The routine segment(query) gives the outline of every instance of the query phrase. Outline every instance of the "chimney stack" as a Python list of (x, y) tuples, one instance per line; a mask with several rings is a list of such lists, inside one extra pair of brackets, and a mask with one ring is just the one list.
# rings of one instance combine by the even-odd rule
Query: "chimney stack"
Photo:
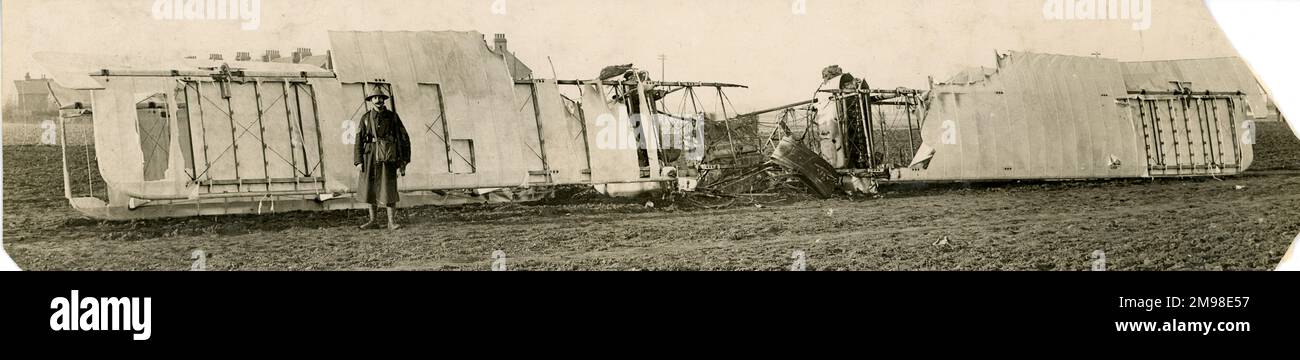
[(262, 62), (270, 62), (277, 59), (281, 58), (280, 52), (277, 50), (266, 50), (261, 58)]
[(293, 63), (301, 63), (301, 61), (312, 55), (311, 54), (311, 48), (298, 48), (293, 54)]
[(251, 61), (251, 57), (249, 52), (237, 52), (235, 61)]
[(507, 41), (505, 34), (495, 34), (495, 38), (494, 42), (496, 51), (501, 54), (508, 54)]

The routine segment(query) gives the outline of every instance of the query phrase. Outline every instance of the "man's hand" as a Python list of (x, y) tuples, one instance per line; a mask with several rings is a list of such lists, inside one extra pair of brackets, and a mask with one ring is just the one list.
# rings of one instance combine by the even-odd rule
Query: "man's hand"
[(405, 166), (403, 166), (399, 168), (399, 175), (403, 177), (407, 175), (406, 174)]
[(357, 171), (362, 171), (363, 167), (363, 164), (356, 164)]

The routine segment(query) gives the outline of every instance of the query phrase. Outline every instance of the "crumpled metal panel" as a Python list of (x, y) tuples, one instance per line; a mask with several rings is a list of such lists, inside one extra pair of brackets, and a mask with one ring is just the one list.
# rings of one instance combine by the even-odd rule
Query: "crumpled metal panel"
[(787, 136), (781, 139), (771, 156), (772, 161), (781, 166), (792, 170), (800, 174), (803, 180), (816, 192), (819, 197), (828, 198), (837, 194), (840, 178), (833, 165), (825, 160), (822, 156), (805, 147), (791, 137)]

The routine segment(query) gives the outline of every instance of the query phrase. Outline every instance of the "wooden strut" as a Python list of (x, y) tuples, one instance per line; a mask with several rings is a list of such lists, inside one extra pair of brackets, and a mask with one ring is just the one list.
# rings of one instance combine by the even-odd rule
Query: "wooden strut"
[[(1205, 122), (1212, 122), (1214, 127), (1214, 139), (1212, 143), (1212, 153), (1218, 153), (1218, 161), (1215, 163), (1221, 166), (1227, 162), (1223, 162), (1223, 131), (1219, 130), (1218, 113), (1218, 105), (1214, 104), (1213, 102), (1209, 105), (1214, 109), (1213, 116), (1205, 116)], [(1210, 113), (1210, 109), (1205, 109), (1205, 113)]]
[[(1228, 99), (1227, 104), (1229, 118), (1229, 122), (1232, 138), (1234, 154), (1234, 165), (1240, 166), (1242, 159), (1239, 138), (1235, 130), (1237, 127), (1235, 115), (1235, 104), (1232, 99)], [(1216, 123), (1217, 121), (1217, 104), (1214, 108)]]
[(215, 70), (117, 70), (101, 69), (101, 70), (87, 73), (88, 76), (138, 77), (174, 77), (213, 76), (232, 75), (236, 77), (267, 77), (290, 78), (337, 78), (332, 71), (248, 71), (232, 69), (228, 72), (214, 69)]
[[(577, 121), (580, 126), (580, 135), (583, 139), (582, 143), (584, 148), (585, 169), (579, 172), (586, 175), (589, 182), (591, 179), (591, 155), (590, 146), (587, 135), (587, 131), (585, 121), (585, 114), (581, 106), (574, 106), (574, 108), (577, 112)], [(566, 98), (562, 96), (560, 100), (563, 108), (568, 109), (568, 104), (564, 102)], [(582, 99), (584, 95), (582, 87), (578, 87), (579, 95), (579, 99)]]
[[(227, 113), (231, 128), (231, 138), (232, 142), (231, 146), (234, 166), (235, 179), (242, 179), (239, 173), (239, 162), (236, 128), (234, 117), (234, 110), (232, 104), (231, 98), (227, 92), (223, 90), (222, 95), (226, 102), (228, 111)], [(229, 84), (229, 80), (218, 80), (217, 85), (220, 87), (224, 86), (228, 88)], [(236, 192), (243, 192), (242, 184), (236, 184)]]
[(818, 102), (818, 99), (811, 99), (813, 100), (808, 100), (790, 104), (780, 106), (761, 110), (748, 113), (736, 116), (740, 118), (751, 116), (755, 116), (772, 112), (785, 110), (803, 105), (814, 104)]
[(1152, 167), (1152, 154), (1154, 141), (1149, 129), (1150, 128), (1147, 124), (1146, 118), (1144, 101), (1139, 99), (1137, 108), (1139, 112), (1139, 118), (1142, 128), (1144, 138), (1145, 156), (1147, 167), (1148, 176)]
[[(1194, 117), (1198, 119), (1198, 136), (1197, 140), (1200, 147), (1200, 157), (1203, 165), (1207, 165), (1210, 163), (1206, 157), (1206, 152), (1204, 138), (1201, 131), (1199, 106), (1196, 106), (1195, 99), (1179, 98), (1180, 111), (1182, 112), (1185, 125), (1186, 134), (1186, 139), (1189, 144), (1189, 153), (1192, 158), (1192, 162), (1195, 168), (1196, 149), (1192, 149), (1191, 128), (1191, 124), (1190, 119)], [(1188, 112), (1194, 110), (1198, 112), (1193, 116), (1189, 116)], [(1189, 101), (1192, 105), (1189, 109)]]
[[(320, 120), (316, 95), (312, 86), (308, 86), (310, 99), (312, 104), (313, 120), (314, 119), (317, 138), (318, 161), (317, 163), (320, 167), (320, 172), (325, 174), (324, 147), (320, 145), (324, 143), (320, 129)], [(319, 194), (321, 189), (318, 186), (317, 190), (317, 194)]]
[(258, 140), (261, 145), (261, 152), (263, 160), (264, 177), (267, 181), (266, 191), (270, 191), (269, 159), (267, 157), (268, 146), (265, 140), (265, 128), (263, 118), (262, 97), (260, 93), (260, 80), (254, 80), (253, 85), (257, 119), (259, 128), (259, 135)]
[[(264, 191), (225, 193), (212, 193), (200, 194), (199, 199), (220, 199), (227, 203), (223, 205), (228, 208), (229, 199), (250, 198), (262, 198), (280, 196), (300, 196), (321, 195), (322, 193), (319, 189), (313, 190), (302, 190)], [(163, 195), (145, 194), (126, 191), (125, 195), (135, 199), (157, 201), (194, 200), (186, 195)], [(570, 184), (596, 185), (605, 184), (625, 184), (671, 182), (676, 179), (663, 177), (651, 177), (632, 180), (624, 180), (595, 183), (587, 182), (575, 182)], [(429, 187), (404, 189), (400, 192), (407, 193), (430, 191), (471, 190), (462, 186), (434, 186)], [(355, 194), (355, 191), (332, 192), (337, 195)]]
[(1176, 121), (1172, 105), (1172, 99), (1167, 99), (1164, 101), (1166, 104), (1166, 110), (1169, 117), (1170, 133), (1171, 138), (1173, 141), (1173, 148), (1175, 155), (1175, 165), (1178, 167), (1180, 174), (1183, 164), (1181, 160), (1182, 156), (1179, 151), (1177, 137), (1179, 132), (1176, 128)]
[(720, 104), (723, 115), (724, 126), (726, 130), (728, 141), (732, 150), (733, 161), (739, 163), (737, 148), (736, 150), (735, 142), (732, 136), (731, 129), (729, 125), (729, 119), (727, 115), (725, 102), (722, 97), (722, 87), (716, 87), (719, 97)]
[[(840, 151), (847, 151), (848, 147), (844, 139), (848, 133), (847, 128), (848, 122), (852, 120), (847, 118), (848, 112), (845, 105), (848, 97), (834, 98), (836, 109), (836, 115), (834, 113), (835, 127), (845, 128), (840, 131), (841, 135), (841, 145), (844, 150)], [(822, 131), (820, 127), (818, 131)]]
[[(1187, 109), (1184, 102), (1183, 104), (1184, 99), (1179, 99), (1181, 110), (1181, 114), (1184, 121), (1184, 138), (1187, 144), (1187, 149), (1189, 161), (1189, 164), (1193, 166), (1193, 173), (1195, 173), (1195, 152), (1192, 147), (1192, 143), (1190, 127), (1190, 120), (1187, 114)], [(1170, 102), (1171, 106), (1174, 101), (1171, 98)], [(1202, 158), (1205, 156), (1202, 148)]]
[[(714, 87), (737, 88), (748, 88), (748, 86), (736, 84), (709, 82), (667, 82), (645, 81), (615, 81), (611, 80), (605, 81), (560, 80), (554, 80), (557, 85), (583, 85), (593, 83), (597, 83), (603, 85), (616, 86), (620, 85), (629, 86), (636, 86), (643, 83), (653, 86), (670, 86), (693, 87)], [(534, 81), (526, 80), (515, 81), (516, 84), (532, 84)]]
[[(290, 109), (289, 104), (290, 99), (288, 92), (290, 85), (287, 80), (281, 83), (282, 91), (282, 98), (285, 114), (286, 125), (288, 129), (289, 142), (290, 148), (289, 152), (291, 164), (294, 174), (295, 179), (294, 186), (294, 190), (300, 190), (300, 183), (297, 181), (298, 175), (302, 173), (298, 167), (296, 154), (298, 146), (294, 144), (295, 140), (294, 137), (293, 114)], [(306, 144), (301, 144), (303, 148)], [(307, 160), (304, 156), (304, 162)], [(301, 132), (301, 127), (298, 132)]]
[[(1196, 114), (1189, 118), (1196, 118), (1196, 138), (1201, 144), (1201, 164), (1206, 165), (1205, 173), (1210, 174), (1209, 168), (1213, 168), (1214, 162), (1210, 155), (1209, 142), (1209, 138), (1206, 138), (1205, 131), (1205, 118), (1201, 109), (1205, 108), (1204, 100), (1196, 99), (1183, 99), (1183, 112), (1187, 112), (1187, 110), (1195, 110)], [(1192, 129), (1188, 129), (1189, 134)]]
[(1213, 153), (1214, 149), (1208, 133), (1208, 120), (1206, 116), (1203, 116), (1205, 105), (1205, 100), (1197, 99), (1191, 104), (1193, 104), (1197, 112), (1199, 136), (1202, 146), (1203, 162), (1207, 165), (1215, 165), (1216, 163)]
[(917, 151), (917, 146), (916, 146), (913, 133), (914, 133), (912, 125), (912, 112), (914, 108), (912, 104), (913, 96), (909, 96), (905, 97), (906, 103), (905, 108), (908, 127), (909, 148), (914, 152)]
[(908, 89), (898, 90), (878, 89), (865, 88), (861, 89), (821, 89), (817, 92), (840, 94), (875, 94), (898, 95), (918, 95), (923, 93), (925, 91)]
[(1154, 133), (1153, 134), (1153, 143), (1155, 144), (1156, 158), (1156, 165), (1161, 166), (1166, 166), (1163, 145), (1162, 132), (1160, 125), (1160, 118), (1156, 109), (1155, 100), (1143, 100), (1144, 106), (1149, 106), (1150, 113), (1152, 121)]
[[(441, 84), (435, 84), (438, 86), (435, 88), (439, 106), (437, 109), (442, 129), (441, 139), (444, 143), (446, 161), (447, 165), (447, 172), (451, 174), (453, 167), (453, 160), (451, 157), (453, 153), (450, 142), (452, 136), (449, 132), (448, 121), (445, 111), (445, 104), (441, 89)], [(472, 168), (476, 167), (476, 164), (471, 164)]]
[[(67, 159), (67, 149), (66, 126), (66, 118), (59, 116), (60, 123), (59, 125), (60, 143), (63, 175), (64, 181), (64, 193), (65, 199), (72, 199), (71, 190), (71, 184)], [(89, 173), (89, 168), (87, 170)]]
[(540, 109), (537, 99), (538, 97), (537, 90), (535, 85), (529, 85), (531, 99), (529, 101), (532, 103), (533, 107), (535, 121), (537, 128), (537, 134), (539, 142), (539, 156), (541, 157), (543, 170), (548, 182), (554, 182), (554, 178), (550, 171), (549, 162), (547, 157), (545, 139), (543, 129), (542, 115)]
[(911, 105), (906, 102), (890, 101), (881, 101), (877, 102), (873, 102), (873, 105), (882, 106), (909, 106)]
[[(204, 162), (204, 171), (195, 175), (195, 182), (198, 183), (202, 181), (199, 177), (206, 176), (207, 170), (211, 169), (211, 160), (208, 155), (209, 146), (207, 145), (205, 118), (202, 102), (201, 83), (192, 80), (192, 85), (194, 86), (199, 113), (201, 135), (203, 142), (202, 146)], [(188, 91), (186, 91), (187, 103), (188, 105)]]
[[(637, 82), (643, 84), (636, 87), (637, 93), (631, 96), (637, 96), (641, 109), (639, 109), (642, 133), (645, 139), (644, 144), (645, 144), (648, 163), (650, 170), (650, 177), (654, 177), (661, 176), (663, 162), (661, 157), (663, 149), (661, 143), (662, 137), (662, 133), (659, 128), (659, 124), (655, 116), (656, 111), (654, 102), (650, 100), (646, 94), (647, 88), (644, 84), (649, 83), (642, 80), (639, 74), (635, 76)], [(650, 86), (655, 86), (651, 82)]]
[(1244, 95), (1244, 93), (1239, 91), (1213, 91), (1191, 92), (1169, 91), (1155, 91), (1140, 90), (1136, 91), (1128, 91), (1127, 94), (1132, 95), (1163, 95), (1186, 96), (1237, 96)]
[[(303, 174), (309, 177), (314, 175), (312, 175), (314, 169), (309, 166), (311, 166), (307, 151), (307, 143), (305, 137), (305, 125), (303, 121), (301, 93), (302, 89), (300, 84), (289, 84), (293, 90), (294, 98), (294, 109), (298, 122), (300, 147), (303, 159)], [(315, 129), (319, 137), (320, 132), (319, 125)], [(319, 148), (320, 144), (318, 139), (317, 147)], [(286, 108), (288, 105), (286, 97)]]
[[(879, 123), (880, 127), (878, 130), (873, 128), (874, 132), (879, 134), (881, 147), (882, 151), (881, 152), (883, 158), (874, 158), (873, 163), (873, 168), (884, 163), (890, 153), (889, 140), (887, 136), (888, 127), (887, 120), (883, 108), (877, 107), (877, 111), (879, 116)], [(870, 111), (870, 96), (865, 96), (864, 100), (868, 106), (864, 106), (864, 111)]]
[(1197, 166), (1196, 161), (1196, 151), (1193, 147), (1193, 143), (1190, 136), (1190, 118), (1186, 115), (1186, 109), (1178, 110), (1181, 106), (1174, 106), (1175, 102), (1181, 103), (1182, 99), (1167, 99), (1173, 115), (1175, 110), (1180, 111), (1179, 116), (1174, 119), (1176, 122), (1180, 117), (1183, 121), (1183, 128), (1175, 132), (1175, 136), (1183, 136), (1183, 140), (1185, 144), (1186, 155), (1187, 159), (1187, 164), (1194, 174)]
[(1217, 137), (1213, 132), (1217, 131), (1217, 123), (1210, 119), (1208, 107), (1203, 100), (1197, 100), (1198, 111), (1198, 115), (1201, 119), (1201, 124), (1204, 141), (1208, 148), (1207, 156), (1209, 157), (1208, 164), (1217, 166), (1222, 164), (1222, 156), (1215, 156), (1216, 152), (1221, 151), (1215, 143)]
[[(67, 166), (66, 119), (61, 113), (59, 116), (59, 124), (57, 127), (59, 133), (60, 139), (59, 139), (61, 155), (61, 160), (64, 184), (64, 193), (65, 199), (72, 199), (68, 165)], [(57, 107), (62, 109), (63, 105), (55, 96), (53, 99)], [(51, 83), (47, 82), (47, 89), (52, 93), (53, 91)]]
[[(87, 167), (88, 190), (90, 197), (94, 197), (93, 186), (93, 174), (91, 166), (90, 153), (90, 146), (83, 146)], [(95, 110), (95, 101), (94, 90), (91, 90), (91, 108)], [(92, 122), (95, 115), (92, 109)], [(86, 137), (83, 131), (83, 139)], [(93, 132), (93, 127), (91, 127), (91, 128)], [(107, 194), (107, 188), (106, 190), (106, 196)]]
[[(185, 81), (181, 80), (176, 81), (181, 85), (181, 91), (186, 107), (185, 111), (186, 127), (186, 133), (185, 135), (190, 148), (189, 155), (189, 164), (191, 167), (195, 167), (195, 158), (193, 148), (194, 146), (192, 133), (193, 125), (193, 118), (190, 113), (189, 108), (188, 85)], [(191, 178), (192, 182), (197, 175), (197, 169), (190, 168), (191, 172), (186, 174)], [(178, 114), (182, 111), (177, 103), (177, 112)], [(182, 96), (177, 96), (177, 101), (181, 100)], [(179, 126), (179, 120), (177, 122)]]

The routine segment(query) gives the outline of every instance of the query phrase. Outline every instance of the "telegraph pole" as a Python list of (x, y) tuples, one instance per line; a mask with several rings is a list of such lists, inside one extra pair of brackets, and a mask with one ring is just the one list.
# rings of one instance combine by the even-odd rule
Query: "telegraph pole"
[(667, 80), (666, 75), (666, 70), (665, 72), (666, 66), (665, 67), (666, 60), (666, 56), (665, 54), (661, 54), (657, 56), (659, 57), (658, 58), (661, 62), (661, 72), (659, 76), (662, 82)]

